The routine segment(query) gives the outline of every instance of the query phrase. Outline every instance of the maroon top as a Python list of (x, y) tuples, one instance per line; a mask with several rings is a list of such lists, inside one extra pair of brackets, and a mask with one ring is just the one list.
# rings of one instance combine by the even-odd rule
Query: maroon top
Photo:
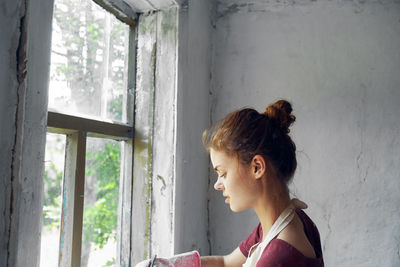
[[(319, 234), (318, 229), (309, 217), (301, 210), (296, 210), (297, 214), (301, 220), (304, 226), (304, 230), (307, 237), (314, 249), (316, 254), (316, 258), (309, 258), (305, 256), (293, 246), (283, 240), (275, 238), (267, 245), (256, 265), (258, 267), (284, 267), (288, 266), (311, 267), (323, 267), (324, 265)], [(262, 241), (263, 234), (261, 225), (260, 223), (247, 238), (240, 243), (239, 247), (244, 256), (247, 257), (250, 249), (253, 245)]]

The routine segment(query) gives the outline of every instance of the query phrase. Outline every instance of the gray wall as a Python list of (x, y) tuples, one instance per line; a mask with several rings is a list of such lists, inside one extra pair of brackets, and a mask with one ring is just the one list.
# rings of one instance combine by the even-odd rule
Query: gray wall
[(211, 32), (210, 5), (208, 0), (191, 0), (181, 6), (179, 17), (178, 80), (177, 105), (176, 140), (176, 170), (175, 193), (175, 254), (195, 249), (204, 254), (209, 254), (209, 243), (207, 237), (208, 224), (207, 213), (208, 158), (201, 144), (201, 133), (207, 126), (209, 122), (208, 103), (208, 90), (210, 83), (211, 44), (210, 39)]
[[(291, 189), (292, 193), (309, 204), (307, 212), (317, 225), (320, 231), (326, 266), (400, 266), (400, 207), (400, 155), (400, 111), (399, 107), (400, 101), (400, 2), (392, 1), (224, 1), (218, 2), (214, 23), (213, 38), (213, 53), (211, 97), (210, 101), (212, 121), (216, 121), (234, 109), (245, 106), (251, 106), (262, 112), (268, 105), (281, 97), (292, 101), (297, 119), (292, 129), (292, 135), (298, 149), (298, 167)], [(255, 216), (251, 211), (234, 215), (225, 204), (220, 193), (212, 189), (213, 179), (210, 188), (210, 234), (213, 254), (224, 254), (234, 249), (257, 223)]]
[(39, 259), (42, 201), (41, 193), (43, 185), (42, 181), (45, 137), (45, 130), (47, 118), (47, 89), (50, 46), (52, 7), (52, 1), (37, 0), (25, 1), (16, 1), (8, 0), (2, 3), (0, 22), (2, 36), (0, 42), (0, 123), (1, 127), (0, 136), (1, 151), (0, 156), (0, 238), (1, 242), (0, 251), (0, 266), (35, 266)]
[[(211, 188), (214, 180), (208, 180), (208, 161), (201, 145), (201, 133), (210, 121), (216, 121), (232, 110), (244, 106), (252, 106), (261, 111), (270, 103), (279, 98), (292, 100), (297, 120), (291, 132), (298, 147), (299, 167), (291, 187), (292, 193), (309, 204), (308, 212), (319, 227), (327, 266), (399, 266), (400, 214), (399, 150), (400, 116), (400, 75), (400, 5), (395, 1), (283, 1), (277, 2), (255, 1), (182, 1), (179, 8), (178, 57), (175, 134), (174, 205), (174, 253), (197, 249), (204, 255), (228, 253), (250, 232), (257, 222), (252, 211), (234, 215), (223, 202), (222, 196)], [(31, 0), (26, 8), (21, 1), (7, 0), (2, 6), (3, 13), (0, 17), (2, 36), (0, 40), (0, 140), (2, 149), (0, 153), (0, 208), (2, 216), (0, 222), (0, 266), (6, 266), (7, 257), (10, 266), (29, 266), (38, 261), (40, 236), (41, 192), (41, 181), (46, 113), (48, 57), (50, 39), (51, 1)], [(28, 74), (19, 83), (17, 79), (17, 50), (21, 32), (20, 19), (26, 14)], [(209, 181), (209, 199), (205, 198)], [(212, 13), (214, 17), (212, 26), (209, 19)]]
[(2, 148), (0, 151), (0, 183), (0, 211), (2, 215), (0, 222), (0, 237), (1, 243), (0, 250), (0, 265), (4, 266), (7, 261), (7, 247), (9, 243), (9, 233), (8, 235), (9, 221), (4, 218), (10, 214), (9, 205), (11, 192), (10, 188), (12, 172), (12, 150), (14, 145), (16, 129), (14, 128), (17, 109), (17, 91), (18, 85), (16, 77), (16, 48), (18, 44), (19, 34), (17, 30), (19, 26), (19, 19), (13, 14), (17, 13), (22, 1), (8, 1), (5, 5), (5, 15), (0, 17), (0, 25), (10, 25), (2, 30), (2, 38), (0, 38), (0, 128), (0, 145)]

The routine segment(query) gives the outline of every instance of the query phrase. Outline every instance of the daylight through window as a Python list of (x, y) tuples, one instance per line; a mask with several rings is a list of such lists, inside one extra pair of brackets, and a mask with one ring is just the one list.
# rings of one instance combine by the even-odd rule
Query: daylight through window
[[(116, 266), (120, 258), (129, 258), (129, 255), (121, 255), (118, 250), (120, 233), (126, 223), (122, 221), (123, 209), (130, 209), (130, 198), (124, 197), (124, 192), (132, 190), (126, 187), (132, 178), (132, 116), (133, 96), (128, 91), (129, 65), (135, 63), (127, 61), (135, 53), (130, 36), (134, 35), (135, 28), (120, 21), (107, 11), (90, 0), (55, 0), (53, 23), (49, 92), (48, 132), (46, 143), (46, 157), (44, 183), (43, 216), (41, 243), (41, 267), (54, 266)], [(124, 233), (128, 235), (130, 230), (128, 226)]]

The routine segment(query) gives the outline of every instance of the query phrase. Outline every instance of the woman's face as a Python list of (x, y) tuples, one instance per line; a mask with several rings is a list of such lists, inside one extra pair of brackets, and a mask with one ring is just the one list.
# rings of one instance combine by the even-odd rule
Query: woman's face
[(259, 185), (251, 174), (251, 167), (243, 165), (239, 162), (238, 158), (234, 156), (230, 156), (224, 152), (210, 149), (210, 156), (212, 164), (218, 176), (214, 188), (217, 190), (222, 191), (223, 196), (226, 198), (225, 203), (229, 204), (232, 211), (237, 212), (245, 210), (253, 206), (257, 198), (259, 190)]

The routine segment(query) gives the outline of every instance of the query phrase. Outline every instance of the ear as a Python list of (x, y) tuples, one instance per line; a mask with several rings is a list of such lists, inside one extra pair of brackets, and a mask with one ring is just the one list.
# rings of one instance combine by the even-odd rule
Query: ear
[(263, 156), (259, 155), (255, 155), (252, 160), (251, 163), (251, 167), (252, 173), (256, 179), (258, 179), (262, 177), (266, 172), (266, 162)]

